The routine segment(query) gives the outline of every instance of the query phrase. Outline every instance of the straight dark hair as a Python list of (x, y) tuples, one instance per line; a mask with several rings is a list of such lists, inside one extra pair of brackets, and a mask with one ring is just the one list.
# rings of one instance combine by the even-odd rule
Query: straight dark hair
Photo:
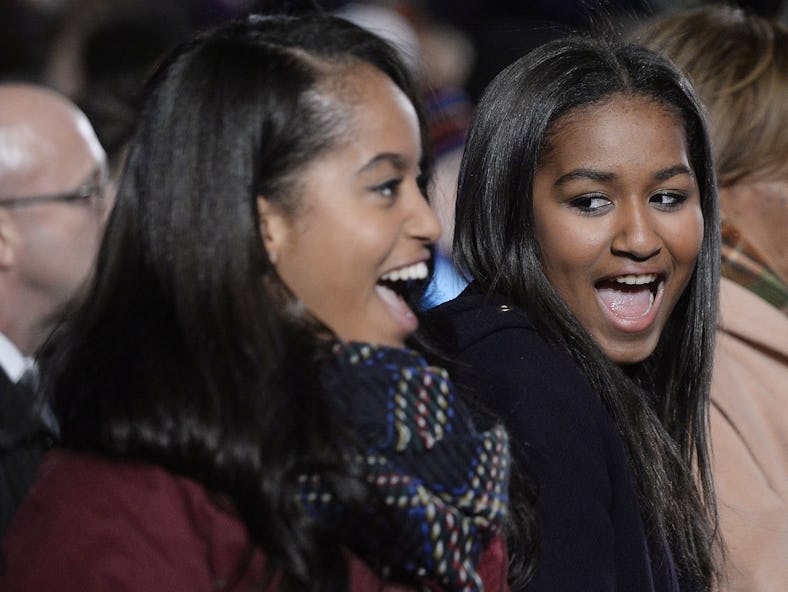
[[(151, 82), (133, 139), (85, 305), (77, 308), (48, 346), (53, 355), (48, 374), (65, 446), (120, 458), (154, 463), (197, 481), (240, 516), (253, 542), (267, 552), (269, 575), (281, 568), (286, 589), (334, 590), (347, 588), (346, 561), (337, 537), (324, 529), (297, 504), (298, 475), (318, 472), (345, 504), (363, 504), (367, 492), (363, 477), (353, 472), (347, 461), (352, 442), (317, 379), (316, 361), (322, 354), (324, 327), (296, 320), (287, 311), (288, 295), (267, 255), (260, 234), (257, 198), (261, 195), (287, 209), (298, 207), (298, 172), (348, 134), (342, 101), (329, 100), (343, 72), (365, 62), (385, 73), (413, 101), (425, 130), (417, 87), (394, 49), (380, 38), (344, 20), (323, 15), (299, 17), (253, 17), (199, 34), (168, 57)], [(429, 172), (429, 151), (425, 141), (423, 172)]]
[[(492, 81), (479, 101), (466, 146), (459, 178), (453, 254), (458, 267), (486, 291), (506, 294), (527, 311), (531, 320), (548, 340), (570, 353), (611, 414), (623, 438), (637, 483), (641, 510), (653, 546), (659, 546), (666, 535), (683, 577), (709, 583), (715, 575), (713, 551), (715, 513), (707, 443), (707, 412), (717, 306), (719, 254), (719, 218), (712, 155), (701, 107), (689, 83), (671, 62), (639, 46), (574, 35), (539, 47), (505, 69)], [(655, 352), (642, 362), (623, 369), (611, 361), (570, 311), (547, 279), (534, 229), (533, 193), (535, 172), (549, 147), (550, 134), (557, 121), (575, 109), (605, 102), (616, 95), (643, 97), (669, 109), (684, 125), (692, 167), (699, 186), (704, 224), (704, 237), (694, 273), (668, 321)], [(696, 468), (701, 487), (697, 487), (692, 468)]]

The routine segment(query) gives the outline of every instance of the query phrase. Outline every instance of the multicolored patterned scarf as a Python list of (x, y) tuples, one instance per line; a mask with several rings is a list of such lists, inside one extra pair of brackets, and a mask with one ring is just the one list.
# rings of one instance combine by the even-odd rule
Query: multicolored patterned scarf
[(484, 432), (476, 431), (465, 408), (457, 398), (445, 370), (430, 366), (414, 351), (344, 341), (333, 346), (334, 357), (324, 368), (322, 379), (327, 392), (342, 398), (343, 415), (364, 446), (357, 459), (375, 495), (371, 507), (361, 509), (341, 507), (318, 475), (302, 477), (302, 503), (315, 516), (345, 534), (347, 546), (386, 575), (398, 574), (431, 580), (452, 591), (482, 591), (484, 586), (475, 568), (487, 541), (500, 531), (508, 506), (509, 448), (507, 432), (500, 426)]

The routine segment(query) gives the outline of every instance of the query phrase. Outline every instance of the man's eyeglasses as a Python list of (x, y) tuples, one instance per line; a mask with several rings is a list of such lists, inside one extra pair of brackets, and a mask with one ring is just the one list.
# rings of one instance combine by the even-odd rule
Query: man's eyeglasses
[(94, 199), (102, 201), (106, 194), (108, 182), (108, 172), (105, 166), (99, 166), (91, 175), (89, 180), (73, 191), (64, 193), (26, 197), (20, 197), (0, 199), (0, 207), (21, 208), (39, 204), (54, 203), (73, 203)]

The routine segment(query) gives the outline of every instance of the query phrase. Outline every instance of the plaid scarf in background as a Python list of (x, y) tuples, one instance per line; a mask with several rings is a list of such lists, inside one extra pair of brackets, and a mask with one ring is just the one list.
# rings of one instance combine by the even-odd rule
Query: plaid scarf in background
[(727, 222), (723, 220), (722, 225), (722, 275), (751, 291), (783, 312), (788, 314), (788, 286), (766, 265), (750, 243), (745, 238), (740, 231)]
[(301, 476), (301, 501), (312, 515), (339, 532), (344, 544), (386, 576), (397, 575), (436, 582), (445, 590), (467, 592), (484, 590), (476, 568), (486, 542), (500, 532), (507, 511), (510, 462), (507, 432), (499, 425), (487, 431), (477, 431), (443, 369), (426, 365), (426, 361), (413, 351), (353, 342), (340, 342), (333, 347), (334, 358), (323, 367), (322, 382), (327, 393), (337, 397), (349, 426), (356, 431), (362, 445), (357, 460), (374, 497), (366, 508), (343, 507), (318, 474)]

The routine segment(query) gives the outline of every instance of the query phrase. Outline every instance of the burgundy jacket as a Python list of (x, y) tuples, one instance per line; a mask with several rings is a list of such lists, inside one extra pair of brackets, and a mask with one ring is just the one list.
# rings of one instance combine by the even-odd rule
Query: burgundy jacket
[[(2, 545), (3, 558), (0, 591), (117, 592), (234, 592), (258, 590), (265, 563), (265, 552), (251, 546), (243, 524), (230, 513), (220, 508), (202, 486), (189, 479), (176, 476), (154, 465), (113, 461), (101, 457), (54, 449), (46, 456), (37, 482), (15, 517)], [(496, 538), (485, 551), (479, 569), (487, 592), (504, 592), (508, 590), (506, 582), (507, 554), (502, 538)], [(348, 554), (350, 590), (396, 592), (415, 589), (382, 580), (355, 555)], [(277, 590), (274, 583), (268, 590)]]

